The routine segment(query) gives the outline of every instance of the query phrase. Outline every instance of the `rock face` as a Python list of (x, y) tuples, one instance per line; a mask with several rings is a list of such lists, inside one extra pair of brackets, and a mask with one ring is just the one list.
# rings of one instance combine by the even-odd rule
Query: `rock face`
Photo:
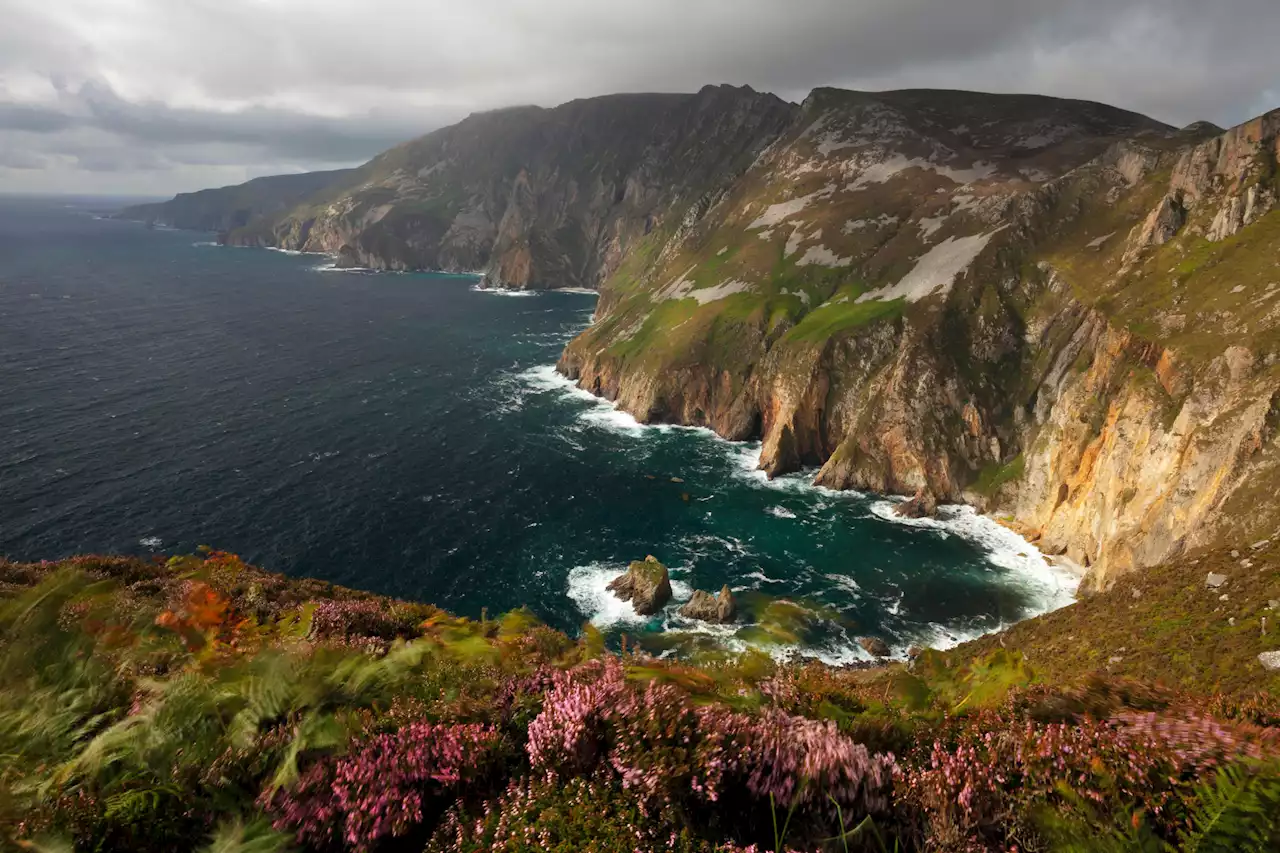
[[(1280, 110), (1221, 134), (1201, 125), (1181, 132), (1115, 109), (1049, 99), (929, 92), (867, 94), (819, 90), (807, 99), (794, 123), (706, 215), (677, 232), (653, 232), (642, 249), (646, 264), (629, 265), (603, 284), (595, 323), (567, 347), (558, 367), (583, 388), (612, 400), (642, 421), (670, 421), (709, 427), (728, 439), (762, 439), (761, 466), (770, 476), (818, 465), (817, 484), (967, 502), (1015, 521), (1045, 551), (1087, 567), (1086, 589), (1105, 587), (1117, 576), (1226, 537), (1266, 536), (1280, 521), (1280, 270), (1275, 266)], [(1241, 227), (1225, 239), (1214, 223), (1222, 211)]]
[(730, 589), (726, 584), (717, 596), (699, 589), (694, 592), (689, 602), (679, 609), (679, 613), (685, 617), (713, 623), (728, 624), (736, 620), (736, 604)]
[(929, 490), (923, 488), (918, 490), (915, 496), (895, 506), (894, 511), (898, 516), (911, 519), (917, 519), (931, 517), (937, 512), (937, 500)]
[(633, 561), (625, 573), (610, 583), (607, 588), (623, 601), (630, 601), (637, 615), (653, 615), (660, 611), (671, 599), (672, 591), (667, 567), (652, 556), (648, 556), (644, 561)]
[(353, 169), (258, 178), (241, 185), (181, 194), (168, 202), (132, 206), (118, 212), (115, 218), (188, 230), (225, 232), (245, 227), (264, 218), (283, 214), (317, 192), (341, 183), (353, 174)]
[(484, 272), (490, 285), (513, 288), (594, 287), (617, 270), (634, 247), (652, 230), (678, 228), (686, 218), (701, 216), (793, 117), (796, 106), (744, 87), (715, 86), (691, 95), (620, 95), (574, 101), (553, 109), (522, 107), (482, 113), (384, 153), (356, 171), (350, 180), (286, 213), (229, 233), (228, 242), (242, 245), (268, 245), (334, 254), (341, 264), (379, 269), (429, 269)]
[(877, 658), (885, 658), (890, 656), (891, 650), (887, 644), (882, 639), (873, 637), (864, 637), (858, 639), (858, 643), (865, 651)]

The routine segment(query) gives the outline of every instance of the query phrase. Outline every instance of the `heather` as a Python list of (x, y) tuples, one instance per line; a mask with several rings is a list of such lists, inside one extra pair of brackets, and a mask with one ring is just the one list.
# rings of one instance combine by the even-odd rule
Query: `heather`
[(1029, 657), (1010, 648), (925, 652), (910, 665), (849, 672), (803, 661), (783, 665), (759, 653), (661, 661), (627, 648), (611, 649), (588, 627), (577, 640), (542, 625), (528, 610), (468, 621), (431, 607), (265, 573), (223, 552), (162, 561), (88, 557), (50, 564), (0, 564), (0, 822), (7, 843), (40, 850), (555, 851), (841, 851), (1280, 850), (1280, 705), (1267, 689), (1196, 692), (1120, 677), (1042, 678)]

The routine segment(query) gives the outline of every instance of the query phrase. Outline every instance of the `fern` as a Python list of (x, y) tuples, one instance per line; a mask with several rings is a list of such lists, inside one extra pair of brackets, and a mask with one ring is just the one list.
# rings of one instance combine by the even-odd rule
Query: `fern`
[(1274, 851), (1280, 848), (1280, 764), (1237, 764), (1224, 767), (1210, 780), (1197, 785), (1190, 810), (1189, 828), (1181, 833), (1178, 849), (1191, 853), (1212, 853), (1233, 851)]
[(274, 830), (266, 819), (258, 817), (246, 822), (238, 819), (220, 824), (210, 839), (208, 844), (200, 849), (200, 853), (284, 853), (292, 849), (287, 836)]

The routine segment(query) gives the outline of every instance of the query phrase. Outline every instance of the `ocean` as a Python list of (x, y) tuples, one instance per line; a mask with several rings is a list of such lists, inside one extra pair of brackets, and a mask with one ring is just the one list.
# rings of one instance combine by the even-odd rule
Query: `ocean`
[[(552, 368), (564, 344), (591, 321), (595, 296), (576, 293), (506, 294), (481, 290), (475, 277), (338, 271), (324, 257), (215, 246), (210, 235), (160, 230), (94, 216), (110, 202), (0, 198), (0, 554), (25, 561), (93, 552), (169, 555), (209, 544), (269, 569), (431, 603), (471, 618), (526, 606), (549, 624), (574, 634), (591, 621), (616, 641), (623, 632), (658, 653), (759, 645), (779, 657), (799, 653), (840, 664), (867, 658), (855, 639), (877, 635), (899, 655), (912, 643), (942, 647), (1071, 602), (1076, 582), (1012, 533), (964, 508), (947, 508), (938, 519), (907, 521), (892, 515), (892, 497), (826, 491), (810, 485), (812, 472), (769, 481), (755, 469), (759, 445), (725, 442), (704, 429), (643, 425), (560, 378)], [(603, 589), (629, 562), (653, 554), (671, 567), (675, 601), (657, 617), (641, 618)], [(674, 611), (697, 588), (716, 590), (733, 587), (743, 616), (736, 627), (709, 626), (687, 621)]]

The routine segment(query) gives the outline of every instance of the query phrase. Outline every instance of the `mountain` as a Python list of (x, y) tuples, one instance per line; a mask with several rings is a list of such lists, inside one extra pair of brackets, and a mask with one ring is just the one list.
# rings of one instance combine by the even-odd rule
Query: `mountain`
[(245, 226), (261, 217), (283, 213), (315, 193), (342, 180), (351, 174), (352, 170), (337, 170), (264, 177), (238, 185), (181, 194), (166, 202), (142, 204), (126, 208), (116, 213), (115, 218), (188, 230), (225, 232)]
[(227, 242), (240, 245), (270, 245), (335, 254), (343, 264), (381, 269), (485, 270), (495, 285), (514, 287), (594, 287), (613, 273), (635, 243), (678, 211), (709, 205), (792, 119), (795, 106), (744, 87), (717, 86), (692, 95), (640, 94), (572, 101), (554, 109), (520, 107), (472, 115), (464, 121), (388, 151), (305, 204), (279, 217), (268, 217), (228, 235)]
[(261, 215), (224, 235), (227, 242), (329, 252), (351, 267), (484, 271), (491, 285), (516, 288), (589, 287), (601, 292), (595, 323), (567, 347), (558, 369), (642, 420), (704, 425), (729, 438), (763, 440), (762, 467), (772, 475), (812, 466), (824, 486), (932, 495), (994, 512), (1050, 553), (1088, 568), (1091, 589), (1199, 546), (1259, 539), (1279, 521), (1280, 321), (1278, 110), (1228, 131), (1203, 122), (1179, 129), (1102, 104), (1034, 96), (926, 90), (873, 93), (818, 89), (799, 106), (744, 88), (716, 86), (691, 95), (624, 95), (483, 113), (404, 145), (330, 181), (290, 209)]

